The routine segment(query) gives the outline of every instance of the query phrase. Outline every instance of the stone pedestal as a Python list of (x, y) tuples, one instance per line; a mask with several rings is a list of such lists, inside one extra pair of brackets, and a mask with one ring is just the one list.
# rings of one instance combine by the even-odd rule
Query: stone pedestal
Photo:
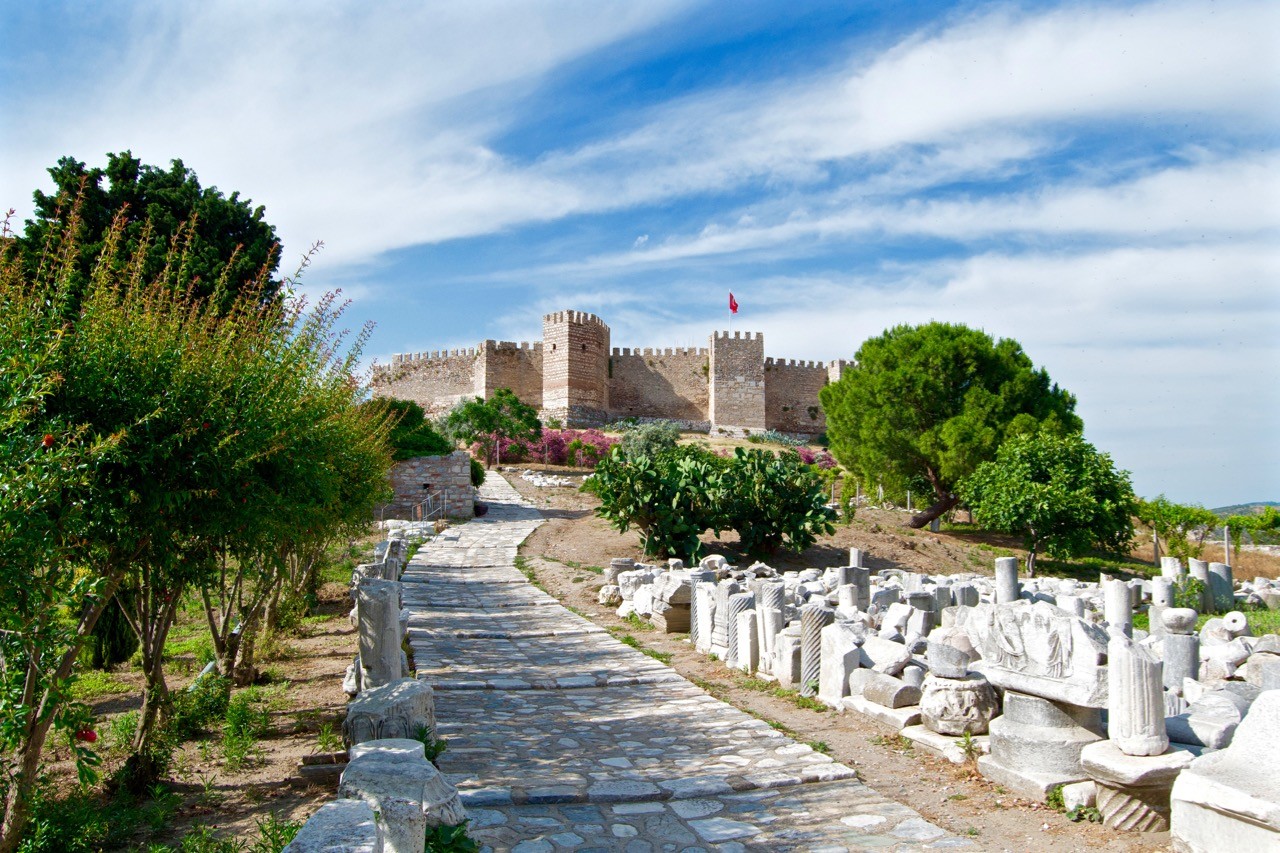
[(1146, 832), (1159, 832), (1169, 829), (1170, 809), (1170, 792), (1178, 774), (1193, 762), (1195, 754), (1183, 746), (1174, 746), (1157, 755), (1133, 756), (1125, 754), (1113, 740), (1105, 740), (1085, 746), (1081, 754), (1081, 765), (1097, 785), (1097, 807), (1106, 826), (1113, 829)]
[(789, 626), (777, 635), (772, 669), (772, 673), (781, 687), (793, 689), (799, 685), (801, 674), (801, 640), (799, 627)]
[(995, 570), (996, 604), (1010, 603), (1019, 600), (1021, 591), (1018, 579), (1018, 572), (1019, 560), (1014, 557), (1002, 557), (995, 560)]
[(1004, 697), (1004, 713), (990, 723), (991, 754), (978, 759), (979, 769), (985, 777), (1026, 798), (1044, 801), (1049, 790), (1056, 785), (1082, 781), (1087, 777), (1080, 763), (1081, 750), (1087, 745), (1102, 739), (1101, 711), (1097, 709), (1076, 706), (1006, 690)]
[(424, 853), (426, 828), (433, 826), (458, 824), (466, 820), (466, 814), (455, 789), (423, 755), (423, 743), (413, 740), (388, 739), (371, 741), (352, 748), (351, 759), (341, 777), (338, 796), (362, 800), (370, 805), (378, 814), (384, 849), (393, 853)]
[(930, 730), (942, 734), (961, 736), (966, 732), (973, 735), (986, 734), (990, 724), (998, 712), (998, 706), (994, 690), (983, 676), (973, 673), (960, 678), (942, 678), (932, 675), (926, 676), (919, 701), (923, 725)]
[(1280, 728), (1280, 691), (1265, 691), (1257, 698), (1228, 749), (1200, 756), (1179, 775), (1173, 786), (1171, 831), (1174, 850), (1196, 853), (1280, 850), (1280, 796), (1276, 768), (1280, 766), (1280, 741), (1275, 734)]
[(801, 666), (800, 693), (805, 696), (813, 696), (816, 692), (816, 684), (820, 678), (821, 660), (821, 630), (834, 622), (834, 611), (822, 604), (806, 604), (801, 609)]
[(367, 690), (349, 704), (343, 726), (344, 741), (348, 747), (369, 741), (385, 739), (414, 739), (423, 730), (433, 734), (436, 726), (433, 690), (427, 683), (410, 678), (403, 678), (382, 686)]
[(839, 707), (843, 698), (848, 694), (848, 675), (860, 666), (859, 633), (850, 623), (836, 622), (823, 628), (821, 632), (821, 645), (818, 698), (832, 707)]

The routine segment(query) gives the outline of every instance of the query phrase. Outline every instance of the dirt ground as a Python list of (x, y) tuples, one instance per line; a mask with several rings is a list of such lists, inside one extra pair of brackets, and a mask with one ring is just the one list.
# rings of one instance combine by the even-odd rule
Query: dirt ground
[[(334, 796), (338, 779), (312, 784), (302, 779), (297, 771), (303, 757), (321, 752), (318, 732), (327, 723), (340, 739), (347, 698), (341, 688), (343, 675), (355, 652), (356, 638), (347, 618), (351, 603), (345, 584), (327, 583), (321, 590), (319, 612), (259, 665), (269, 675), (263, 688), (271, 698), (271, 729), (259, 740), (255, 754), (241, 769), (229, 769), (219, 747), (220, 733), (215, 731), (185, 743), (176, 753), (166, 788), (181, 799), (171, 817), (156, 829), (140, 828), (128, 849), (159, 843), (175, 847), (195, 826), (207, 826), (221, 836), (245, 841), (258, 838), (258, 822), (273, 815), (278, 821), (302, 821)], [(140, 706), (141, 674), (122, 664), (112, 676), (132, 689), (127, 693), (91, 699), (104, 759), (101, 776), (108, 778), (127, 752), (111, 742), (111, 720)], [(171, 690), (185, 689), (199, 668), (194, 660), (175, 659), (166, 669)], [(75, 773), (66, 757), (53, 767), (54, 774), (69, 780)]]
[[(881, 793), (901, 801), (952, 833), (971, 835), (988, 851), (1167, 851), (1168, 833), (1138, 835), (1116, 832), (1088, 822), (1075, 823), (1056, 810), (1015, 797), (977, 775), (976, 770), (924, 755), (898, 741), (894, 730), (861, 717), (798, 707), (789, 698), (772, 696), (766, 683), (731, 671), (694, 650), (685, 635), (664, 635), (618, 618), (613, 609), (600, 606), (596, 598), (603, 581), (598, 572), (612, 557), (642, 558), (637, 533), (619, 534), (592, 513), (597, 499), (568, 487), (538, 488), (522, 479), (517, 472), (507, 472), (507, 479), (549, 519), (520, 548), (537, 577), (549, 592), (600, 626), (635, 636), (646, 648), (671, 655), (670, 666), (721, 699), (777, 725), (800, 741), (824, 745), (834, 758), (858, 770), (861, 779)], [(796, 559), (775, 561), (776, 568), (822, 567), (842, 563), (850, 546), (867, 550), (867, 565), (875, 568), (898, 567), (933, 573), (990, 572), (994, 548), (1007, 549), (1013, 542), (993, 543), (955, 535), (901, 529), (903, 514), (863, 510), (851, 526), (842, 528)], [(732, 533), (714, 551), (737, 558)]]

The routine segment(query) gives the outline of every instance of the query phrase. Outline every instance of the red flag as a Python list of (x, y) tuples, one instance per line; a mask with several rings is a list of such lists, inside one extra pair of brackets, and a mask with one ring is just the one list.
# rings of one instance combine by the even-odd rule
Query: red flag
[(732, 314), (737, 314), (739, 306), (731, 291), (729, 294), (729, 307)]

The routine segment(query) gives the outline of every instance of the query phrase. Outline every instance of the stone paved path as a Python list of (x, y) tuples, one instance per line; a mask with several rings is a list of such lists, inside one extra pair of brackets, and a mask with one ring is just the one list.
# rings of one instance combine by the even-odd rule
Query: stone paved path
[(800, 851), (976, 849), (971, 839), (951, 836), (905, 806), (885, 798), (856, 780), (854, 771), (777, 732), (767, 724), (709, 696), (664, 665), (627, 646), (530, 584), (514, 566), (517, 546), (540, 524), (540, 514), (495, 472), (480, 491), (489, 515), (449, 531), (417, 553), (404, 574), (410, 636), (418, 675), (434, 686), (439, 733), (449, 744), (438, 765), (459, 790), (472, 818), (472, 834), (488, 851), (542, 851)]

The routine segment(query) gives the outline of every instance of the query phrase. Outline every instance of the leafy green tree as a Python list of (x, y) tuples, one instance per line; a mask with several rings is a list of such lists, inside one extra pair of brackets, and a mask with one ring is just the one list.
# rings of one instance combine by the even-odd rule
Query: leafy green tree
[(1252, 514), (1234, 514), (1218, 520), (1219, 524), (1225, 524), (1230, 532), (1233, 552), (1238, 556), (1243, 540), (1243, 532), (1259, 533), (1280, 530), (1280, 510), (1273, 506), (1267, 506), (1260, 513)]
[(723, 528), (724, 482), (726, 461), (702, 448), (682, 446), (651, 456), (628, 457), (618, 445), (597, 466), (593, 476), (584, 483), (583, 490), (597, 495), (602, 502), (595, 512), (621, 533), (637, 528), (645, 554), (652, 557), (678, 557), (692, 562), (702, 557), (703, 545), (699, 537), (710, 528), (718, 534)]
[(835, 513), (826, 506), (826, 495), (821, 478), (793, 452), (777, 454), (767, 450), (737, 448), (727, 468), (725, 479), (727, 526), (737, 531), (743, 548), (751, 556), (767, 556), (783, 548), (796, 553), (802, 552), (816, 541), (818, 535), (833, 534)]
[[(241, 290), (253, 290), (257, 298), (269, 301), (280, 295), (281, 282), (271, 278), (278, 264), (276, 231), (264, 218), (264, 209), (240, 198), (238, 191), (226, 197), (215, 187), (202, 188), (195, 173), (175, 158), (167, 169), (145, 165), (128, 151), (108, 154), (106, 168), (91, 168), (71, 157), (63, 157), (49, 171), (55, 186), (54, 192), (34, 191), (35, 218), (27, 221), (19, 241), (25, 253), (28, 276), (35, 276), (45, 244), (57, 244), (69, 233), (76, 249), (64, 268), (70, 290), (67, 309), (74, 311), (118, 216), (124, 219), (123, 230), (116, 236), (123, 244), (113, 255), (120, 265), (133, 261), (139, 246), (145, 248), (136, 280), (149, 283), (161, 275), (175, 240), (182, 240), (188, 296), (213, 301), (216, 311), (224, 313)], [(75, 231), (67, 230), (73, 205), (77, 210)]]
[(1160, 495), (1150, 501), (1138, 499), (1135, 514), (1139, 521), (1148, 526), (1159, 538), (1169, 555), (1182, 559), (1199, 558), (1203, 548), (1205, 537), (1220, 521), (1213, 512), (1198, 505), (1184, 505), (1175, 503)]
[(624, 452), (628, 458), (635, 458), (639, 456), (654, 456), (661, 452), (675, 448), (680, 438), (679, 427), (670, 421), (654, 421), (633, 426), (625, 431), (621, 444)]
[(398, 461), (424, 456), (447, 455), (456, 449), (450, 440), (435, 430), (421, 406), (412, 401), (389, 398), (376, 398), (364, 404), (379, 416), (389, 416), (394, 422), (389, 438), (393, 451), (393, 458)]
[(521, 402), (510, 389), (503, 388), (496, 390), (488, 400), (478, 397), (458, 403), (445, 418), (444, 429), (456, 439), (467, 443), (480, 442), (484, 457), (496, 464), (500, 463), (500, 449), (502, 440), (534, 440), (540, 437), (542, 428), (536, 409)]
[(1075, 398), (1051, 382), (1044, 369), (1037, 370), (1015, 340), (994, 341), (986, 333), (960, 325), (935, 322), (919, 326), (899, 326), (863, 343), (856, 356), (857, 365), (839, 381), (823, 388), (820, 397), (825, 410), (832, 453), (846, 469), (861, 474), (865, 482), (890, 481), (907, 489), (912, 478), (923, 477), (934, 492), (934, 504), (913, 516), (908, 526), (919, 528), (956, 506), (955, 486), (982, 463), (993, 458), (1004, 439), (1046, 426), (1062, 433), (1079, 432), (1083, 425), (1074, 412)]
[(1135, 501), (1127, 472), (1115, 469), (1109, 455), (1100, 453), (1078, 434), (1058, 435), (1046, 431), (1010, 438), (1001, 446), (995, 460), (981, 464), (961, 485), (961, 497), (972, 509), (975, 521), (991, 529), (1021, 535), (1028, 550), (1027, 567), (1029, 576), (1034, 576), (1036, 556), (1042, 550), (1052, 558), (1074, 557), (1092, 548), (1122, 553), (1132, 541)]

